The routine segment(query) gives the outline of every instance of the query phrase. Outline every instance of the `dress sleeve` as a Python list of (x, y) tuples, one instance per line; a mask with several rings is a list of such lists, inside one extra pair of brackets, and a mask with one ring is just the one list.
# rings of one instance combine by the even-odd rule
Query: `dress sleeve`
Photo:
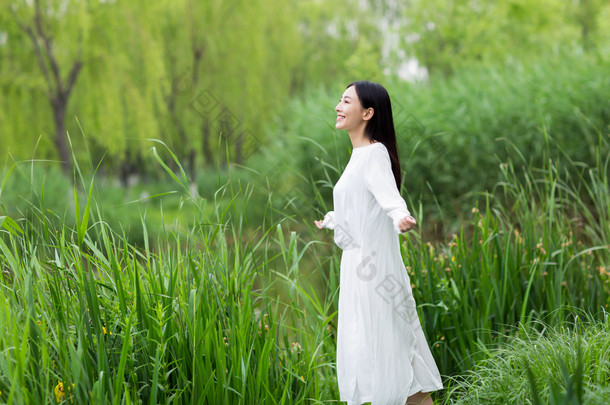
[(322, 224), (323, 227), (329, 229), (334, 230), (336, 225), (334, 211), (329, 211), (324, 217)]
[(390, 159), (386, 149), (373, 150), (369, 158), (365, 173), (365, 181), (367, 189), (371, 192), (376, 200), (385, 212), (393, 220), (394, 230), (398, 233), (402, 233), (398, 227), (398, 222), (402, 219), (411, 215), (404, 200), (399, 193), (391, 167)]

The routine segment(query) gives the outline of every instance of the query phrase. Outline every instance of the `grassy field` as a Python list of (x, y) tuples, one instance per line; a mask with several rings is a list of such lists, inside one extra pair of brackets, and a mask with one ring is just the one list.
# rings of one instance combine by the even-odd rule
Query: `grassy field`
[[(142, 211), (142, 246), (129, 242), (124, 233), (108, 225), (94, 196), (95, 179), (77, 178), (69, 211), (75, 225), (70, 225), (44, 206), (45, 183), (36, 183), (27, 217), (1, 216), (0, 256), (2, 300), (0, 306), (0, 401), (4, 403), (166, 403), (326, 403), (338, 400), (334, 366), (339, 253), (330, 243), (330, 236), (292, 232), (290, 223), (275, 211), (266, 218), (246, 218), (252, 193), (251, 185), (230, 181), (220, 188), (212, 201), (190, 194), (187, 179), (172, 173), (179, 210), (186, 211), (192, 220), (167, 221), (151, 244), (145, 218), (151, 211)], [(471, 218), (448, 243), (427, 243), (419, 230), (402, 239), (403, 254), (414, 288), (424, 329), (449, 389), (438, 398), (450, 404), (468, 390), (449, 379), (467, 375), (472, 389), (478, 384), (473, 378), (498, 380), (489, 376), (510, 345), (532, 362), (533, 380), (547, 382), (549, 371), (523, 352), (522, 331), (543, 336), (540, 325), (557, 328), (583, 314), (593, 323), (605, 320), (609, 299), (608, 246), (610, 240), (607, 155), (595, 166), (578, 168), (579, 178), (550, 164), (519, 178), (509, 162), (502, 169), (503, 180), (471, 213)], [(569, 327), (565, 336), (546, 346), (574, 348)], [(596, 373), (588, 392), (606, 380)], [(528, 395), (527, 388), (519, 388), (519, 395)]]
[[(331, 190), (349, 157), (349, 142), (337, 135), (325, 116), (334, 105), (329, 90), (289, 103), (284, 115), (294, 117), (270, 129), (272, 141), (242, 167), (232, 166), (202, 173), (192, 185), (175, 157), (160, 141), (147, 157), (160, 169), (156, 175), (126, 189), (105, 177), (89, 164), (76, 165), (73, 179), (66, 178), (49, 162), (20, 162), (7, 166), (0, 181), (0, 403), (49, 404), (59, 403), (306, 404), (338, 403), (335, 363), (337, 310), (340, 251), (332, 242), (332, 233), (316, 230), (312, 222), (330, 208)], [(422, 325), (447, 388), (435, 396), (442, 404), (501, 403), (603, 404), (608, 402), (608, 306), (610, 302), (610, 143), (608, 137), (608, 61), (582, 59), (563, 65), (552, 61), (543, 66), (456, 74), (455, 78), (433, 86), (397, 84), (399, 93), (410, 94), (395, 112), (397, 118), (406, 170), (404, 196), (421, 226), (401, 238), (402, 255), (410, 277)]]
[(475, 404), (523, 403), (542, 404), (607, 404), (610, 400), (610, 387), (608, 386), (610, 358), (607, 350), (610, 339), (608, 335), (608, 316), (606, 312), (602, 320), (583, 319), (576, 317), (574, 323), (561, 327), (549, 328), (544, 325), (538, 325), (542, 332), (533, 331), (525, 328), (518, 329), (521, 336), (510, 338), (510, 343), (494, 351), (472, 371), (454, 380), (448, 394), (456, 405)]

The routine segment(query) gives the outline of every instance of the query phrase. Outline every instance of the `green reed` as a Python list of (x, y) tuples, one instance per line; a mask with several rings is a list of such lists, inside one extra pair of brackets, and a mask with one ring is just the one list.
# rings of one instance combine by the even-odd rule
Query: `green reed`
[(554, 405), (607, 404), (610, 399), (610, 389), (607, 383), (610, 376), (610, 356), (607, 349), (610, 342), (607, 313), (599, 320), (576, 317), (574, 323), (560, 327), (551, 328), (542, 324), (537, 325), (544, 333), (531, 328), (520, 328), (518, 337), (506, 336), (507, 344), (492, 353), (473, 370), (454, 380), (449, 390), (446, 403), (458, 405), (473, 404), (525, 403), (540, 404), (544, 403)]
[(551, 161), (541, 170), (530, 169), (518, 177), (511, 161), (501, 166), (503, 179), (492, 194), (487, 194), (480, 207), (474, 207), (469, 220), (447, 244), (433, 245), (424, 241), (421, 235), (413, 233), (403, 241), (403, 252), (414, 289), (416, 301), (420, 304), (423, 324), (444, 374), (460, 373), (473, 368), (477, 361), (486, 357), (488, 348), (502, 346), (507, 333), (517, 333), (517, 325), (529, 325), (540, 319), (554, 327), (570, 319), (575, 309), (594, 316), (607, 309), (610, 302), (609, 246), (610, 231), (606, 219), (610, 212), (607, 172), (610, 154), (595, 167), (583, 167), (577, 179), (568, 171), (563, 172)]
[[(136, 245), (105, 220), (106, 212), (95, 196), (96, 180), (76, 172), (73, 190), (73, 207), (62, 214), (46, 209), (44, 182), (30, 194), (28, 215), (0, 216), (0, 403), (111, 403), (201, 403), (205, 404), (296, 403), (324, 403), (338, 400), (334, 363), (340, 251), (331, 245), (331, 233), (299, 231), (301, 222), (274, 207), (269, 196), (266, 207), (255, 207), (264, 218), (248, 217), (254, 187), (234, 178), (219, 187), (211, 200), (193, 194), (184, 172), (175, 173), (155, 154), (177, 186), (178, 207), (192, 215), (189, 221), (178, 215), (150, 233), (147, 218), (153, 208), (141, 209), (141, 243)], [(547, 166), (516, 171), (514, 165), (523, 163), (518, 154), (501, 166), (502, 181), (471, 211), (469, 219), (447, 243), (427, 243), (420, 229), (401, 238), (403, 254), (425, 331), (443, 376), (461, 375), (509, 343), (518, 332), (535, 330), (540, 320), (555, 328), (579, 313), (598, 319), (609, 304), (608, 243), (609, 239), (608, 156), (600, 156), (595, 165), (574, 164), (568, 171), (549, 160)], [(314, 204), (325, 205), (321, 189), (329, 185), (330, 178), (316, 181), (311, 177)], [(421, 206), (415, 216), (425, 224)], [(64, 395), (55, 395), (61, 381)]]
[[(77, 172), (74, 199), (75, 227), (68, 227), (63, 221), (47, 221), (42, 199), (32, 202), (34, 217), (17, 219), (1, 216), (0, 258), (2, 299), (0, 307), (0, 403), (118, 403), (208, 403), (212, 404), (297, 403), (335, 395), (331, 330), (327, 327), (334, 317), (328, 302), (322, 301), (299, 274), (299, 263), (307, 247), (292, 232), (287, 239), (281, 222), (265, 228), (247, 229), (244, 213), (252, 187), (229, 183), (218, 189), (211, 214), (204, 200), (189, 193), (184, 173), (173, 176), (182, 194), (182, 204), (194, 206), (198, 215), (187, 227), (176, 221), (167, 225), (154, 249), (150, 246), (146, 221), (142, 213), (143, 247), (136, 247), (106, 223), (93, 196), (94, 179), (84, 181)], [(280, 302), (276, 288), (290, 290), (290, 302)], [(62, 383), (63, 395), (53, 393)]]

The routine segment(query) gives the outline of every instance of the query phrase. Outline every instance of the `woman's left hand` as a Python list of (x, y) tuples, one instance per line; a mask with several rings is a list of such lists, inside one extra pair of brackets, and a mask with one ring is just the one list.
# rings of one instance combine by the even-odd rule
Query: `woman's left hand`
[(411, 216), (407, 216), (399, 221), (398, 223), (398, 227), (401, 232), (405, 232), (414, 228), (417, 224), (416, 220)]

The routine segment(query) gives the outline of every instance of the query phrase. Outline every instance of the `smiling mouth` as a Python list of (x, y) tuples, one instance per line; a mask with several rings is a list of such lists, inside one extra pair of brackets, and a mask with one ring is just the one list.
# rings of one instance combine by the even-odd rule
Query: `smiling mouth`
[(342, 119), (346, 118), (344, 117), (346, 116), (338, 115), (337, 116), (337, 120)]

